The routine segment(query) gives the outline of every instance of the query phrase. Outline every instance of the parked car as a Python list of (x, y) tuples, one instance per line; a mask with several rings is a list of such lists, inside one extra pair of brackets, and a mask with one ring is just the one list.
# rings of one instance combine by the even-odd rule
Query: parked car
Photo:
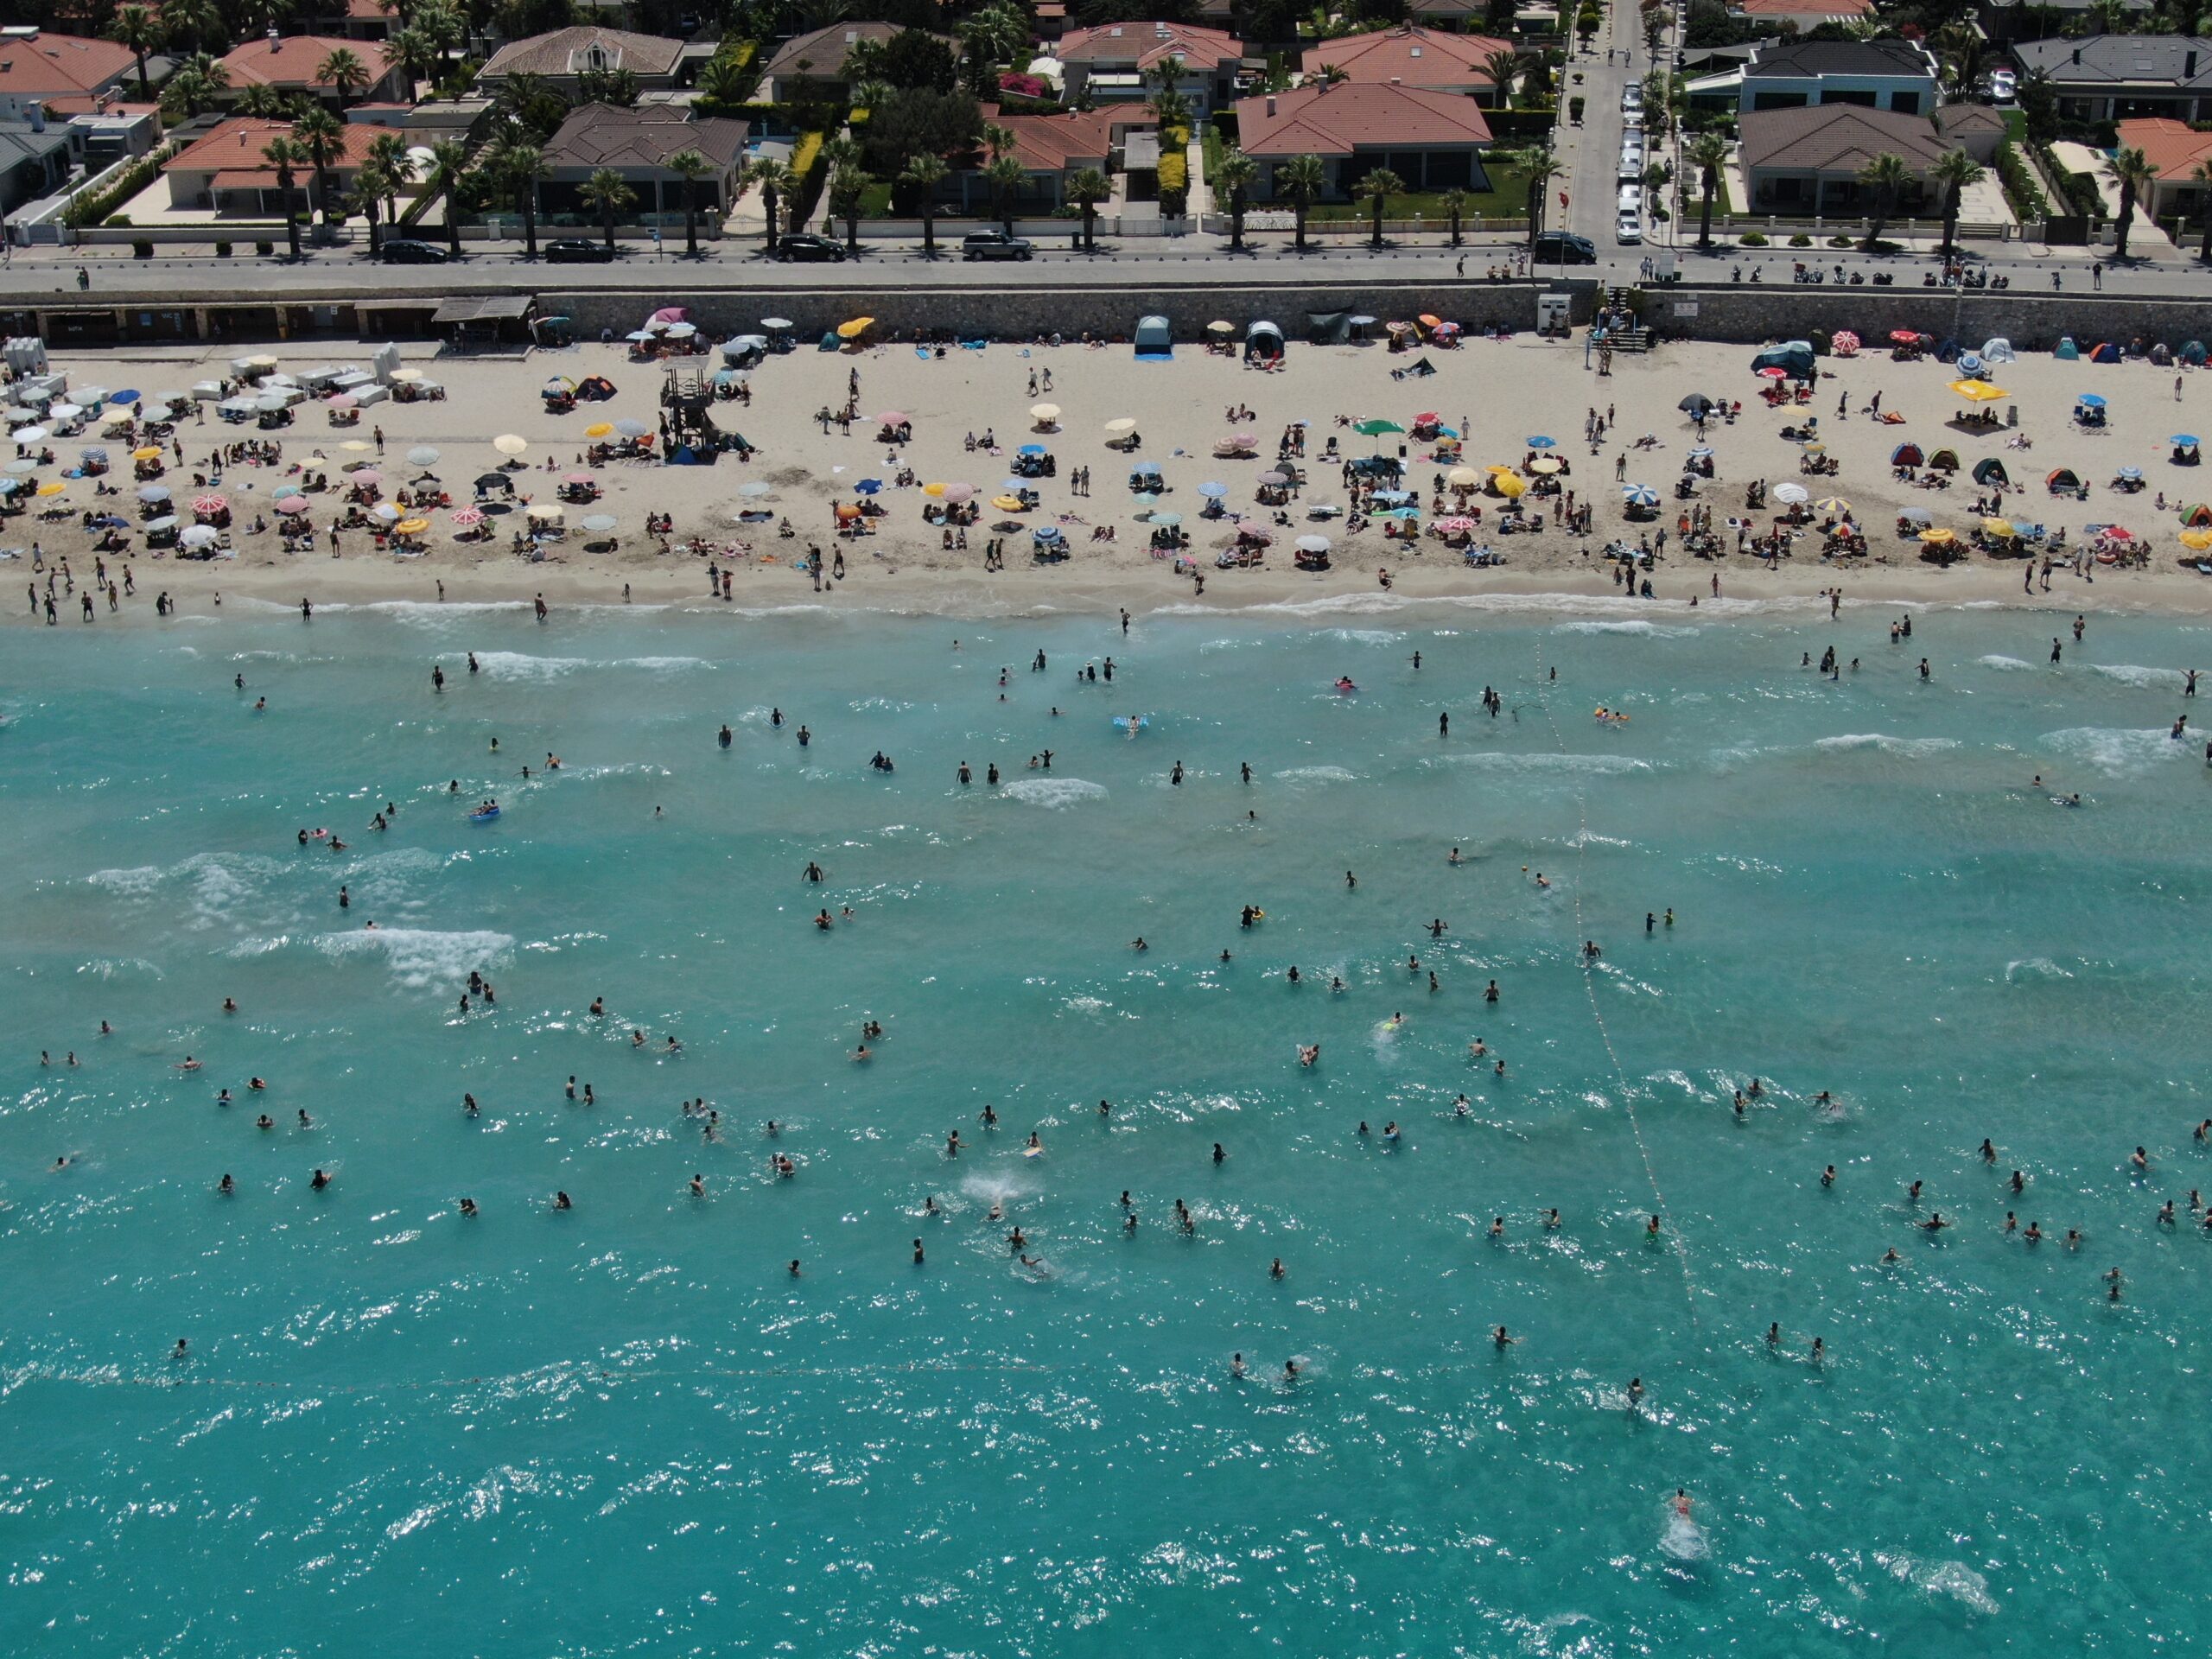
[(610, 263), (615, 259), (617, 251), (602, 242), (576, 238), (563, 238), (548, 242), (542, 249), (543, 256), (548, 263)]
[(963, 237), (961, 246), (963, 259), (1029, 259), (1033, 253), (1033, 245), (1029, 240), (1012, 236), (1001, 230), (992, 229), (970, 233)]
[(1623, 244), (1637, 244), (1642, 242), (1643, 234), (1639, 213), (1633, 211), (1624, 211), (1618, 214), (1617, 227), (1617, 239)]
[(1551, 231), (1540, 233), (1536, 238), (1532, 255), (1532, 264), (1593, 264), (1597, 262), (1596, 246), (1588, 239), (1570, 232)]
[(784, 236), (779, 242), (777, 257), (785, 261), (840, 263), (846, 258), (846, 249), (836, 240), (817, 234), (798, 233)]
[(2018, 75), (2011, 69), (1998, 69), (1991, 74), (1989, 86), (1990, 95), (1994, 102), (2002, 104), (2012, 102), (2018, 95)]
[(435, 244), (407, 238), (385, 240), (379, 252), (383, 263), (397, 264), (441, 264), (448, 262), (450, 257), (448, 249)]
[(1640, 85), (1632, 81), (1624, 86), (1622, 96), (1621, 106), (1624, 111), (1641, 109), (1643, 102), (1643, 90)]

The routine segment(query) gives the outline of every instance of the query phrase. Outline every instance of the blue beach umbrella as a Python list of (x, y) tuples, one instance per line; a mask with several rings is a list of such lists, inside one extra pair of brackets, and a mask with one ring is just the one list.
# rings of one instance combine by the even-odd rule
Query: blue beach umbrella
[(2103, 396), (2096, 394), (2086, 394), (2080, 397), (2079, 403), (2084, 407), (2101, 409), (2107, 406), (2107, 400)]
[(1657, 505), (1660, 499), (1656, 491), (1647, 485), (1635, 484), (1624, 486), (1624, 496), (1626, 505), (1648, 507)]
[(1172, 512), (1154, 513), (1150, 517), (1149, 522), (1155, 526), (1172, 527), (1179, 526), (1181, 523), (1181, 515)]
[(2171, 445), (2195, 448), (2200, 446), (2200, 439), (2193, 435), (2175, 435), (2170, 437), (2169, 442)]
[(143, 393), (135, 389), (127, 389), (109, 393), (108, 400), (111, 404), (121, 405), (135, 404), (142, 401)]
[(1147, 492), (1141, 492), (1135, 494), (1132, 499), (1138, 506), (1147, 507), (1156, 505), (1160, 498), (1157, 494)]
[(1040, 444), (1030, 443), (1020, 446), (1015, 453), (1021, 456), (1043, 456), (1048, 453), (1046, 447)]
[[(1217, 499), (1225, 498), (1229, 492), (1226, 486), (1217, 481), (1206, 481), (1198, 485), (1198, 493), (1202, 496)], [(2177, 438), (2176, 442), (2183, 442)], [(2188, 440), (2193, 443), (2195, 440)]]
[(1132, 474), (1158, 475), (1162, 470), (1160, 465), (1155, 461), (1144, 461), (1132, 463), (1129, 469)]
[(2143, 476), (2141, 468), (2132, 466), (2119, 468), (2117, 476), (2129, 480), (2139, 480)]
[(1540, 450), (1555, 447), (1555, 440), (1547, 435), (1529, 436), (1525, 442), (1528, 448)]

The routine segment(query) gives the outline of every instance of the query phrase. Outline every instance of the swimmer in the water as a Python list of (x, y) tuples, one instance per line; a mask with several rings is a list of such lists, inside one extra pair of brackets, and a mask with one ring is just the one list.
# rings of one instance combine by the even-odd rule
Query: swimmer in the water
[(1320, 1052), (1320, 1045), (1301, 1046), (1299, 1051), (1300, 1065), (1310, 1068), (1317, 1062)]

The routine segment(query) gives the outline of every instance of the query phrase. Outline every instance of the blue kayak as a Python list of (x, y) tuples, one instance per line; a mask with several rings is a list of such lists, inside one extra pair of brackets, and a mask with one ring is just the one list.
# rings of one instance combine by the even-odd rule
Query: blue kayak
[(495, 805), (488, 808), (480, 809), (472, 811), (468, 816), (471, 822), (489, 822), (500, 817), (500, 809)]

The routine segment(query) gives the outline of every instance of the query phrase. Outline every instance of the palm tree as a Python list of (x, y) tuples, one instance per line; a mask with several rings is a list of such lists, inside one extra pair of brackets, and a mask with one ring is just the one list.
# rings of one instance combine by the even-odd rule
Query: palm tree
[(1963, 189), (1979, 182), (1986, 176), (1986, 169), (1962, 149), (1947, 151), (1929, 170), (1929, 177), (1943, 189), (1943, 232), (1941, 252), (1947, 260), (1953, 251)]
[(696, 149), (687, 148), (668, 156), (665, 167), (682, 179), (683, 185), (687, 258), (699, 257), (696, 218), (697, 183), (713, 170), (711, 163)]
[(1337, 64), (1324, 62), (1307, 79), (1325, 89), (1344, 83), (1349, 79), (1348, 73)]
[(1517, 154), (1513, 162), (1526, 171), (1526, 200), (1529, 246), (1532, 252), (1543, 225), (1548, 189), (1554, 181), (1567, 177), (1567, 168), (1548, 148), (1539, 147)]
[(141, 99), (151, 99), (151, 92), (147, 67), (148, 54), (164, 41), (164, 29), (154, 10), (145, 4), (128, 3), (118, 9), (111, 31), (112, 38), (132, 53), (136, 60)]
[(858, 257), (857, 223), (869, 182), (869, 175), (857, 167), (839, 167), (831, 176), (828, 194), (831, 213), (845, 219), (847, 251), (850, 257)]
[(1728, 143), (1722, 134), (1709, 132), (1698, 135), (1687, 147), (1683, 156), (1687, 163), (1698, 170), (1701, 194), (1699, 247), (1708, 250), (1712, 247), (1711, 224), (1713, 199), (1718, 188), (1720, 170), (1726, 160)]
[(600, 168), (591, 174), (580, 190), (581, 199), (600, 217), (607, 248), (612, 252), (614, 247), (614, 229), (617, 214), (635, 203), (636, 194), (620, 174), (610, 168)]
[(230, 84), (227, 67), (204, 52), (195, 54), (176, 70), (163, 90), (162, 103), (165, 114), (173, 109), (187, 119), (213, 105)]
[(1276, 169), (1276, 188), (1293, 200), (1295, 212), (1294, 251), (1302, 254), (1306, 250), (1306, 232), (1307, 212), (1312, 203), (1325, 192), (1329, 181), (1326, 166), (1317, 155), (1296, 156)]
[(466, 149), (458, 140), (442, 139), (431, 146), (433, 162), (427, 191), (432, 200), (442, 200), (448, 250), (456, 257), (461, 253), (459, 227), (461, 211), (459, 191), (468, 158)]
[(995, 209), (1005, 233), (1011, 237), (1014, 201), (1027, 177), (1027, 173), (1017, 156), (1005, 153), (994, 158), (983, 170)]
[(294, 200), (295, 168), (308, 162), (299, 142), (285, 135), (271, 139), (263, 149), (263, 157), (276, 168), (285, 224), (289, 259), (296, 262), (300, 257), (299, 225)]
[(2120, 205), (2115, 222), (2114, 259), (2126, 259), (2128, 238), (2139, 200), (2157, 182), (2158, 171), (2141, 148), (2124, 147), (2114, 151), (2104, 164), (2107, 176), (2120, 186)]
[(1066, 186), (1067, 197), (1080, 209), (1083, 223), (1083, 241), (1084, 252), (1095, 252), (1095, 228), (1097, 204), (1111, 196), (1111, 181), (1099, 168), (1084, 167), (1071, 176)]
[(1407, 187), (1402, 176), (1386, 168), (1376, 168), (1366, 174), (1353, 188), (1353, 196), (1369, 200), (1371, 209), (1370, 248), (1379, 251), (1382, 244), (1382, 223), (1388, 196), (1405, 191)]
[(916, 188), (925, 231), (925, 257), (935, 258), (934, 219), (937, 207), (936, 190), (950, 171), (942, 157), (925, 152), (911, 157), (899, 175), (900, 181)]
[(778, 235), (777, 212), (779, 195), (795, 205), (800, 179), (788, 163), (771, 157), (765, 157), (748, 165), (743, 175), (745, 183), (758, 185), (762, 192), (765, 221), (766, 251), (773, 254)]
[(1014, 151), (1018, 140), (1014, 130), (999, 124), (987, 123), (982, 127), (982, 142), (990, 158), (995, 161)]
[(372, 259), (379, 253), (382, 243), (379, 206), (396, 191), (397, 181), (382, 164), (372, 156), (365, 159), (357, 173), (351, 206), (365, 218), (369, 233), (369, 251)]
[(512, 191), (524, 222), (527, 258), (533, 260), (537, 257), (537, 222), (538, 184), (550, 170), (542, 148), (527, 141), (503, 143), (497, 156), (499, 180)]
[(1163, 130), (1185, 125), (1190, 118), (1190, 104), (1179, 87), (1188, 69), (1181, 56), (1170, 53), (1147, 73), (1156, 89), (1148, 102)]
[(1893, 214), (1903, 190), (1912, 181), (1913, 175), (1908, 163), (1892, 152), (1878, 153), (1857, 175), (1858, 182), (1873, 191), (1874, 210), (1861, 251), (1870, 253), (1876, 249), (1888, 219)]
[(1440, 194), (1440, 203), (1449, 217), (1451, 245), (1455, 247), (1462, 245), (1462, 220), (1472, 198), (1468, 191), (1460, 188), (1448, 188)]
[[(2212, 261), (2212, 193), (2208, 193), (2204, 210), (2204, 232), (2199, 256), (2201, 261)], [(2191, 171), (2190, 179), (2200, 185), (2212, 186), (2212, 168), (2200, 162)]]
[(236, 106), (238, 113), (262, 119), (289, 119), (293, 112), (292, 101), (288, 96), (267, 83), (257, 82), (245, 88)]
[(315, 80), (333, 86), (341, 104), (354, 92), (369, 85), (371, 79), (368, 70), (359, 55), (347, 48), (337, 48), (325, 56), (315, 71)]
[(443, 47), (420, 24), (410, 24), (394, 30), (383, 44), (387, 62), (401, 67), (407, 76), (410, 98), (417, 82), (430, 76), (433, 69), (443, 60)]
[(304, 113), (294, 124), (292, 134), (314, 169), (316, 203), (320, 206), (326, 228), (331, 226), (330, 167), (346, 153), (345, 125), (327, 109), (317, 107)]
[(159, 13), (166, 41), (173, 48), (188, 40), (196, 53), (207, 51), (213, 44), (227, 42), (223, 15), (213, 0), (165, 0)]
[(1484, 60), (1484, 69), (1497, 88), (1497, 105), (1502, 109), (1509, 105), (1514, 79), (1521, 67), (1520, 55), (1510, 48), (1502, 48), (1489, 54)]
[(1217, 193), (1224, 188), (1229, 192), (1231, 229), (1231, 251), (1243, 252), (1243, 235), (1249, 188), (1258, 177), (1259, 163), (1236, 148), (1226, 150), (1214, 169), (1212, 182)]
[(400, 190), (415, 181), (415, 168), (404, 138), (397, 132), (380, 132), (371, 141), (366, 152), (366, 163), (374, 168), (381, 187), (378, 193), (384, 202), (386, 219), (396, 227), (398, 219), (397, 197)]

